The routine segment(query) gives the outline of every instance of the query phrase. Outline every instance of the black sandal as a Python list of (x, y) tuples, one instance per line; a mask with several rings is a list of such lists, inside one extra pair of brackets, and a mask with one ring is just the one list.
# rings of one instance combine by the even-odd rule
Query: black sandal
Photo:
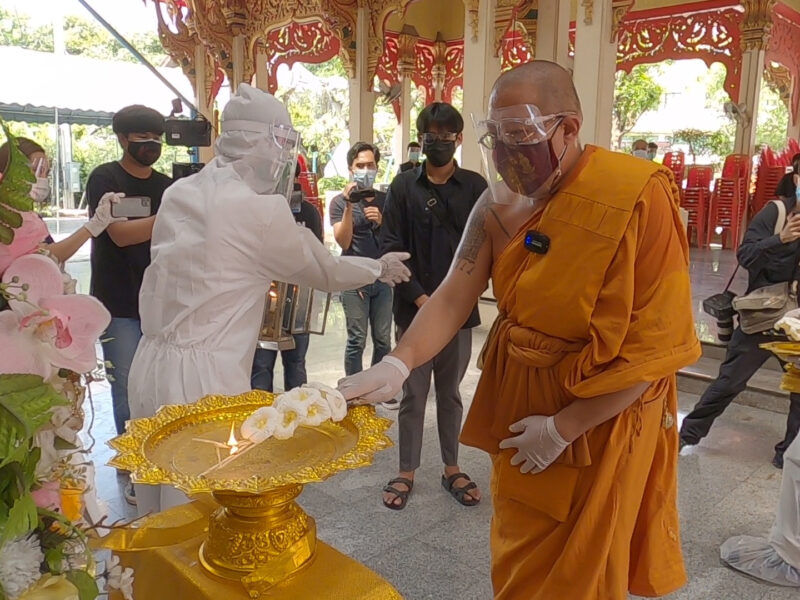
[[(402, 477), (398, 477), (391, 480), (387, 484), (382, 491), (394, 494), (396, 496), (391, 501), (383, 500), (383, 504), (388, 508), (394, 510), (401, 510), (405, 508), (410, 494), (413, 488), (413, 480)], [(407, 486), (409, 490), (400, 490), (394, 487), (393, 484), (403, 484)], [(400, 499), (400, 504), (395, 504), (398, 498)]]
[[(464, 473), (457, 473), (447, 477), (442, 474), (441, 482), (443, 487), (447, 491), (461, 504), (468, 507), (477, 505), (481, 500), (470, 496), (466, 497), (470, 490), (477, 489), (477, 485)], [(469, 483), (459, 488), (454, 487), (454, 482), (461, 478), (466, 479)]]

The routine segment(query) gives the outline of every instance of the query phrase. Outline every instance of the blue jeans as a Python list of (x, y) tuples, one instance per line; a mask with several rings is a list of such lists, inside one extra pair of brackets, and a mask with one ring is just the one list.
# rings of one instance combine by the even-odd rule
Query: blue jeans
[(128, 377), (131, 365), (140, 339), (142, 335), (140, 320), (131, 318), (112, 318), (108, 327), (102, 338), (102, 345), (104, 360), (112, 366), (105, 367), (111, 388), (113, 412), (117, 434), (124, 433), (126, 421), (130, 419), (130, 412), (128, 398)]
[[(294, 336), (295, 349), (281, 351), (281, 357), (284, 370), (284, 390), (289, 390), (307, 383), (307, 377), (305, 360), (309, 345), (309, 334), (296, 334)], [(251, 376), (251, 388), (273, 392), (273, 375), (278, 351), (257, 348), (255, 353)]]
[(347, 340), (345, 352), (345, 374), (349, 376), (363, 370), (362, 358), (366, 343), (368, 325), (371, 330), (373, 345), (372, 366), (380, 361), (391, 349), (392, 304), (393, 300), (392, 289), (386, 284), (377, 282), (358, 289), (342, 292), (341, 297), (346, 319), (347, 331)]

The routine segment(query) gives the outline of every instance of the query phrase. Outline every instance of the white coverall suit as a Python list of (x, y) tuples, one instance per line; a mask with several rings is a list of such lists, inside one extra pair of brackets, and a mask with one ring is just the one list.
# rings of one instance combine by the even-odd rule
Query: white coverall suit
[[(217, 144), (218, 156), (197, 174), (176, 182), (166, 191), (154, 226), (151, 244), (151, 264), (145, 272), (139, 302), (143, 334), (129, 374), (131, 419), (151, 416), (163, 405), (192, 403), (209, 394), (236, 395), (250, 390), (250, 375), (268, 288), (273, 279), (329, 291), (355, 289), (373, 282), (381, 275), (381, 263), (372, 259), (333, 257), (310, 231), (296, 224), (285, 196), (254, 192), (275, 189), (259, 163), (263, 135), (253, 131), (226, 130), (226, 120), (240, 126), (260, 120), (275, 123), (276, 117), (290, 126), (288, 111), (273, 97), (245, 85), (225, 109), (222, 135)], [(139, 515), (162, 510), (186, 501), (184, 494), (170, 487), (136, 485)], [(265, 111), (263, 94), (271, 101)]]

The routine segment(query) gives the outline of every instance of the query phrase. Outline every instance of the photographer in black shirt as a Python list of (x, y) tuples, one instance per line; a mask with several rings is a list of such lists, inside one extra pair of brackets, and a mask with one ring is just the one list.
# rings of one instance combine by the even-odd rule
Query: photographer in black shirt
[[(786, 220), (779, 234), (774, 234), (780, 217), (779, 210), (774, 202), (768, 203), (754, 218), (748, 227), (737, 253), (738, 263), (748, 271), (747, 293), (772, 284), (796, 281), (800, 273), (798, 266), (800, 259), (800, 214), (795, 213), (798, 209), (796, 193), (797, 174), (789, 174), (781, 180), (776, 192), (785, 207)], [(765, 334), (745, 334), (740, 327), (736, 327), (728, 345), (725, 359), (720, 368), (717, 379), (710, 384), (695, 407), (683, 420), (680, 435), (680, 446), (695, 445), (707, 435), (714, 421), (746, 386), (748, 381), (772, 355), (769, 351), (761, 349), (759, 345), (776, 339)], [(778, 468), (783, 468), (783, 454), (794, 439), (800, 427), (800, 394), (791, 393), (790, 398), (790, 407), (785, 438), (775, 446), (775, 455), (771, 463)]]

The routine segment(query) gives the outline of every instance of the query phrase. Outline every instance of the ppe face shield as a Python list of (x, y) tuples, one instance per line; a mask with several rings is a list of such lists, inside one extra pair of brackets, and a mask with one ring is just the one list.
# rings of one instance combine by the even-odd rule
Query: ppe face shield
[(560, 163), (566, 151), (566, 145), (560, 156), (556, 156), (550, 140), (566, 116), (575, 114), (570, 112), (543, 115), (537, 106), (526, 104), (492, 110), (486, 120), (472, 116), (481, 150), (484, 166), (488, 175), (489, 187), (495, 203), (506, 204), (521, 200), (535, 200), (548, 195), (554, 182), (561, 174)]
[(282, 195), (289, 200), (293, 192), (297, 159), (300, 141), (300, 134), (290, 126), (274, 124), (270, 126), (271, 139), (275, 149), (273, 157), (270, 157), (268, 168), (274, 169), (276, 185), (273, 193)]

